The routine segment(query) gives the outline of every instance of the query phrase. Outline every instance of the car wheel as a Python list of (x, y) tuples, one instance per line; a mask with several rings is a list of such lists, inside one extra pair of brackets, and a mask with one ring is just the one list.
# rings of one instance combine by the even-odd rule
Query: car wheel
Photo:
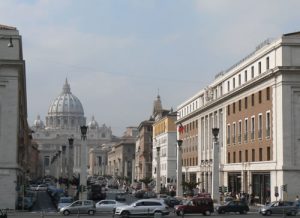
[(68, 216), (70, 213), (70, 211), (66, 210), (63, 212), (63, 215)]
[(289, 213), (293, 216), (297, 216), (295, 215), (297, 214), (296, 211), (291, 211), (291, 213)]
[(162, 212), (160, 211), (155, 211), (154, 214), (155, 217), (155, 214), (160, 215), (160, 218), (162, 216)]
[(124, 211), (121, 213), (121, 217), (124, 218), (129, 218), (130, 213), (128, 211)]
[(272, 214), (272, 212), (268, 210), (267, 212), (266, 210), (266, 215), (268, 215), (268, 216)]
[(211, 214), (212, 213), (208, 210), (206, 210), (204, 214), (206, 216), (210, 216)]
[(94, 215), (95, 213), (95, 211), (93, 210), (89, 210), (88, 213), (88, 215)]
[(225, 214), (225, 209), (224, 211), (223, 209), (218, 212), (221, 214)]

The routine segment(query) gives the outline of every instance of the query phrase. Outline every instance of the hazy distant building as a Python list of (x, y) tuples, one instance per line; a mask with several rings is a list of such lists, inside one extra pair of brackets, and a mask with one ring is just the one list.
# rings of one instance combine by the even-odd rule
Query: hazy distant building
[[(39, 147), (40, 155), (40, 163), (42, 176), (51, 175), (57, 177), (62, 176), (62, 169), (56, 170), (51, 166), (56, 160), (59, 168), (63, 167), (61, 163), (62, 147), (66, 145), (66, 156), (69, 162), (71, 161), (73, 166), (73, 173), (77, 174), (80, 173), (81, 136), (80, 126), (86, 125), (86, 118), (84, 115), (83, 107), (80, 101), (76, 96), (72, 94), (70, 86), (66, 79), (61, 92), (53, 101), (50, 106), (44, 124), (39, 115), (36, 119), (32, 128), (34, 131), (33, 137)], [(97, 168), (105, 169), (107, 164), (107, 149), (105, 145), (116, 140), (116, 136), (113, 136), (111, 128), (105, 125), (99, 126), (98, 122), (92, 116), (92, 120), (87, 124), (89, 128), (88, 127), (87, 139), (88, 151), (97, 149), (100, 146), (105, 146), (93, 155), (93, 159), (98, 161), (94, 162), (93, 170), (89, 170), (90, 173), (99, 173), (100, 169)], [(68, 138), (74, 138), (74, 147), (69, 147)]]

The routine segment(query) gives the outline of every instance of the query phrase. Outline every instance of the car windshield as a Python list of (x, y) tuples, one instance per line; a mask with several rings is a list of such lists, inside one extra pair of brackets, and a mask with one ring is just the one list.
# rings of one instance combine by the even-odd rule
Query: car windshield
[(72, 203), (72, 199), (70, 198), (62, 198), (61, 200), (60, 198), (60, 203)]

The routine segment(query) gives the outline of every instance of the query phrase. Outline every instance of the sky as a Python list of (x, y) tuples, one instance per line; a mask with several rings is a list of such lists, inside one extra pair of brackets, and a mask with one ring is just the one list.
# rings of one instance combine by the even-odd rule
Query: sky
[(93, 115), (99, 124), (110, 126), (114, 135), (122, 136), (127, 126), (138, 126), (141, 122), (150, 118), (153, 108), (153, 102), (159, 93), (164, 109), (173, 109), (213, 82), (215, 75), (233, 65), (256, 49), (254, 48), (268, 38), (277, 38), (286, 33), (300, 31), (300, 1), (294, 0), (155, 0), (0, 0), (0, 24), (16, 27), (22, 36), (23, 44), (23, 53), (26, 65), (28, 124), (32, 125), (38, 114), (44, 120), (52, 101), (61, 93), (65, 79), (68, 78), (72, 93), (80, 99), (88, 122)]

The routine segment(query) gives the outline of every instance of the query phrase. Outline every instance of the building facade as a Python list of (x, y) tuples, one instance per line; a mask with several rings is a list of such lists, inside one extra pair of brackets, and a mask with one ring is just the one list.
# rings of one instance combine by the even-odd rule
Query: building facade
[[(31, 128), (34, 130), (33, 137), (34, 141), (38, 144), (38, 148), (40, 152), (40, 156), (41, 176), (51, 175), (57, 178), (63, 176), (63, 166), (62, 162), (63, 154), (69, 166), (73, 167), (68, 169), (70, 175), (79, 175), (81, 170), (81, 151), (83, 143), (82, 144), (80, 126), (86, 125), (86, 118), (84, 115), (83, 107), (80, 101), (71, 91), (70, 86), (66, 78), (62, 91), (52, 102), (49, 108), (46, 118), (46, 124), (41, 119), (39, 115)], [(93, 150), (93, 155), (91, 156), (87, 154), (87, 158), (92, 157), (94, 160), (88, 160), (87, 170), (90, 175), (100, 172), (100, 169), (107, 169), (107, 153), (110, 148), (107, 146), (112, 142), (119, 141), (117, 137), (113, 136), (111, 128), (104, 124), (100, 126), (93, 116), (91, 120), (87, 125), (88, 126), (87, 137), (87, 151)], [(73, 145), (69, 145), (69, 137), (74, 139)], [(64, 147), (65, 147), (65, 151), (63, 152)]]
[(31, 158), (37, 153), (30, 153), (34, 147), (31, 143), (31, 131), (28, 126), (27, 119), (27, 98), (26, 83), (25, 62), (23, 58), (22, 47), (22, 40), (18, 30), (14, 27), (0, 25), (0, 150), (1, 148), (0, 157), (0, 204), (2, 208), (15, 209), (17, 198), (22, 196), (24, 192), (24, 188), (28, 183), (30, 179), (30, 176), (34, 177), (36, 172), (34, 172), (35, 168), (34, 163), (31, 164)]
[[(226, 71), (219, 73), (213, 82), (178, 107), (178, 119), (177, 124), (182, 124), (185, 130), (179, 137), (183, 139), (183, 150), (193, 150), (193, 146), (197, 148), (198, 162), (196, 166), (191, 169), (187, 170), (188, 174), (195, 173), (202, 190), (211, 192), (212, 170), (212, 147), (213, 143), (212, 128), (216, 127), (220, 128), (219, 137), (220, 180), (218, 186), (225, 186), (232, 195), (244, 192), (250, 194), (255, 202), (262, 203), (270, 200), (283, 199), (294, 199), (299, 193), (298, 189), (299, 185), (300, 167), (299, 133), (300, 127), (298, 118), (300, 114), (299, 106), (300, 74), (300, 32), (287, 34), (275, 40), (267, 40), (256, 47), (255, 51)], [(190, 169), (193, 159), (186, 163)], [(287, 188), (285, 193), (283, 187)]]

